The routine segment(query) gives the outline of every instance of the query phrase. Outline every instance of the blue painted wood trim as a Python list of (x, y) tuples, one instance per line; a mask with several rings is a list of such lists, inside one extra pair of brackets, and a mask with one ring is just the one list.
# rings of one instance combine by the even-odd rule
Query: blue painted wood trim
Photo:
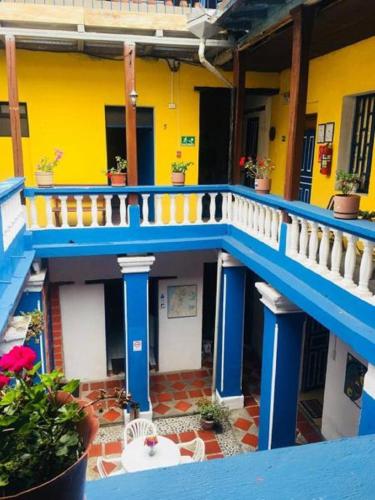
[(117, 476), (110, 478), (86, 483), (86, 492), (87, 500), (122, 500), (129, 498), (140, 500), (191, 500), (226, 500), (230, 499), (273, 500), (289, 499), (300, 500), (325, 499), (338, 500), (346, 499), (357, 500), (374, 498), (375, 476), (372, 472), (375, 468), (375, 436), (363, 436), (358, 438), (341, 439), (322, 443), (254, 453), (247, 453), (223, 459), (204, 461), (204, 462)]
[(362, 395), (361, 406), (362, 404), (359, 425), (359, 435), (375, 434), (375, 399), (369, 394), (365, 391), (363, 391)]
[(19, 177), (14, 177), (16, 178), (11, 178), (7, 180), (0, 183), (0, 204), (12, 196), (14, 193), (23, 188), (24, 183), (24, 179)]

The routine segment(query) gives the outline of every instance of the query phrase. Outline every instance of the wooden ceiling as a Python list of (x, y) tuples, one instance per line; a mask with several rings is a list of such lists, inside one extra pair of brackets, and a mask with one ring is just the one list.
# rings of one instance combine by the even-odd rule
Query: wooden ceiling
[[(315, 19), (310, 52), (310, 58), (314, 58), (357, 42), (361, 40), (375, 35), (375, 0), (337, 0), (331, 1), (327, 0), (318, 5)], [(264, 71), (280, 71), (291, 66), (292, 34), (291, 23), (285, 26), (265, 39), (246, 49), (245, 65), (247, 70)]]

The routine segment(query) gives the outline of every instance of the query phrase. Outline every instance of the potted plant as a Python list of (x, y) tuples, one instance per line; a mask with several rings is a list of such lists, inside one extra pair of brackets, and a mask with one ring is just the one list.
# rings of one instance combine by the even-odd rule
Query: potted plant
[(242, 157), (240, 160), (240, 165), (243, 169), (246, 176), (252, 177), (255, 179), (254, 184), (255, 189), (257, 193), (264, 194), (268, 194), (271, 188), (271, 184), (270, 173), (274, 170), (275, 166), (272, 160), (268, 158), (261, 159), (257, 158), (255, 160), (250, 157)]
[(48, 188), (53, 187), (53, 176), (54, 168), (57, 166), (63, 155), (63, 151), (56, 148), (55, 151), (55, 156), (53, 160), (51, 160), (47, 157), (43, 157), (40, 161), (36, 168), (36, 182), (39, 187), (44, 188)]
[(202, 429), (207, 430), (212, 430), (216, 424), (220, 424), (228, 415), (229, 410), (225, 405), (206, 399), (200, 399), (197, 403), (198, 408), (201, 418), (201, 423)]
[(337, 187), (342, 193), (334, 196), (334, 217), (336, 218), (349, 220), (350, 219), (356, 219), (358, 216), (360, 200), (360, 197), (354, 193), (360, 184), (360, 179), (358, 174), (348, 172), (341, 170), (339, 170), (336, 175)]
[(44, 315), (42, 311), (36, 308), (35, 310), (27, 313), (21, 312), (21, 315), (27, 318), (30, 318), (30, 321), (26, 335), (25, 341), (28, 342), (33, 339), (35, 343), (39, 343), (39, 338), (42, 333), (44, 329)]
[(126, 159), (125, 159), (120, 156), (115, 156), (116, 166), (108, 170), (108, 176), (110, 179), (112, 186), (125, 186), (127, 178), (127, 167), (128, 163)]
[(185, 183), (185, 174), (189, 166), (193, 164), (193, 162), (179, 161), (177, 161), (172, 163), (171, 168), (172, 166), (172, 184), (175, 186), (183, 186)]

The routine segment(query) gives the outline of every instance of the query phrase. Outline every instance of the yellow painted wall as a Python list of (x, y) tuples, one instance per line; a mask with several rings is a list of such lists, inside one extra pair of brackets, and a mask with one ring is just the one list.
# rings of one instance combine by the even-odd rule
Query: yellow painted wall
[[(64, 150), (64, 157), (55, 173), (55, 183), (60, 184), (106, 184), (105, 170), (106, 165), (105, 105), (124, 105), (124, 85), (123, 62), (94, 58), (80, 54), (62, 54), (18, 50), (17, 55), (17, 67), (19, 86), (19, 99), (28, 105), (30, 138), (23, 138), (26, 183), (34, 186), (34, 168), (43, 155), (52, 156), (55, 146)], [(172, 101), (171, 93), (172, 75), (165, 61), (136, 59), (136, 85), (139, 96), (137, 106), (154, 107), (155, 141), (155, 180), (157, 184), (170, 184), (170, 163), (175, 160), (177, 150), (182, 150), (182, 159), (195, 162), (187, 174), (187, 183), (193, 184), (198, 182), (199, 124), (199, 92), (194, 91), (194, 86), (223, 86), (218, 79), (202, 67), (182, 64), (179, 72), (173, 74), (173, 100), (176, 104), (176, 109), (168, 109), (168, 103)], [(0, 180), (13, 175), (11, 144), (10, 138), (0, 138)], [(278, 76), (249, 73), (247, 77), (248, 87), (277, 86)], [(0, 101), (8, 101), (7, 94), (4, 51), (0, 51)], [(180, 147), (181, 135), (193, 135), (197, 138), (195, 147)]]
[[(317, 123), (335, 122), (335, 129), (333, 147), (333, 156), (332, 173), (329, 178), (319, 174), (318, 151), (318, 144), (315, 149), (312, 192), (311, 203), (325, 207), (334, 191), (336, 169), (345, 167), (337, 165), (340, 134), (341, 116), (343, 104), (343, 98), (350, 95), (375, 91), (375, 37), (373, 37), (310, 61), (307, 107), (307, 113), (318, 113)], [(277, 167), (273, 175), (273, 192), (279, 194), (283, 193), (286, 152), (287, 142), (282, 141), (283, 136), (287, 137), (288, 129), (288, 105), (284, 103), (282, 93), (289, 91), (290, 70), (285, 70), (280, 75), (280, 95), (273, 97), (272, 102), (272, 125), (276, 126), (277, 134), (276, 139), (270, 143), (270, 157), (275, 160)], [(375, 153), (373, 156), (372, 173), (368, 195), (361, 195), (361, 210), (375, 210)]]

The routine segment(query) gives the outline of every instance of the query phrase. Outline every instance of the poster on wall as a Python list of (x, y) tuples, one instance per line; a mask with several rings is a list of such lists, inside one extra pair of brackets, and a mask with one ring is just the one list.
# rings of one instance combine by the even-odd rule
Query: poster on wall
[(169, 286), (167, 289), (167, 310), (168, 318), (175, 318), (192, 317), (197, 316), (197, 285), (182, 285), (180, 286)]
[(345, 378), (344, 392), (359, 408), (362, 394), (364, 380), (364, 376), (367, 371), (366, 366), (353, 356), (349, 352), (347, 355), (346, 371)]

